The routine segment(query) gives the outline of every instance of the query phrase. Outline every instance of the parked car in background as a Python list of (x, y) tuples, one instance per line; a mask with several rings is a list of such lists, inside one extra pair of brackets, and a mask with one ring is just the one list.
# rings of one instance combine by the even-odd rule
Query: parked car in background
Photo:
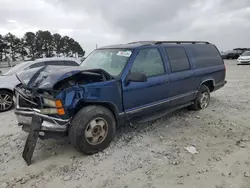
[(223, 60), (224, 58), (225, 60), (226, 56), (227, 53), (223, 51), (220, 51), (220, 54)]
[[(142, 123), (154, 120), (175, 110), (187, 107), (194, 110), (200, 110), (208, 107), (210, 100), (210, 93), (219, 89), (225, 85), (225, 66), (217, 48), (208, 42), (190, 41), (148, 41), (103, 47), (95, 50), (85, 59), (79, 68), (66, 68), (60, 72), (49, 66), (44, 69), (33, 69), (29, 71), (29, 83), (22, 77), (28, 74), (21, 72), (17, 75), (22, 82), (15, 90), (17, 108), (15, 112), (20, 126), (30, 134), (29, 138), (36, 138), (40, 135), (42, 139), (61, 136), (69, 136), (70, 141), (78, 151), (87, 154), (93, 154), (106, 148), (112, 141), (117, 127), (129, 123)], [(35, 145), (36, 139), (32, 141), (28, 140), (30, 146)]]
[(246, 51), (242, 54), (241, 55), (237, 60), (238, 64), (239, 65), (246, 64), (250, 64), (250, 51)]
[[(42, 59), (38, 59), (34, 61), (28, 61), (17, 64), (17, 65), (10, 69), (6, 72), (1, 74), (0, 77), (0, 112), (8, 111), (8, 110), (12, 109), (13, 105), (13, 91), (15, 87), (21, 82), (17, 79), (16, 74), (17, 73), (21, 71), (25, 71), (34, 68), (42, 67), (47, 65), (62, 66), (79, 66), (81, 62), (77, 59), (71, 58), (44, 58)], [(60, 71), (60, 68), (59, 70), (56, 71)]]
[(240, 56), (241, 52), (237, 51), (229, 51), (225, 52), (222, 56), (223, 59), (236, 59)]

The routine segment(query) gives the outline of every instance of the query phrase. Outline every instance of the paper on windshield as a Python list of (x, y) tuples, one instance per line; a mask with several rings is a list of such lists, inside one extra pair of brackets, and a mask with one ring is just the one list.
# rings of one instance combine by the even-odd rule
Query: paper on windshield
[(117, 55), (119, 56), (130, 57), (132, 53), (131, 51), (118, 51)]

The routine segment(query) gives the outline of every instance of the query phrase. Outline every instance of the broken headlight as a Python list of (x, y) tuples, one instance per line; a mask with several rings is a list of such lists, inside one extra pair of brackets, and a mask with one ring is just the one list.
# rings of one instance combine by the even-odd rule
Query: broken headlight
[(53, 100), (45, 98), (43, 98), (43, 101), (46, 106), (54, 107), (58, 108), (62, 108), (63, 107), (62, 104), (61, 100)]

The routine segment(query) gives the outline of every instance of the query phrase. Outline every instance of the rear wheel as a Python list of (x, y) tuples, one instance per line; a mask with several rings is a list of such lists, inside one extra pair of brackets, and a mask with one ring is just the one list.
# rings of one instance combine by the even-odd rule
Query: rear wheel
[(208, 107), (210, 102), (210, 92), (209, 88), (205, 85), (201, 85), (200, 89), (195, 100), (194, 99), (194, 103), (191, 107), (190, 105), (190, 109), (195, 110), (199, 110), (204, 109)]
[(4, 112), (9, 110), (13, 108), (14, 105), (13, 100), (13, 94), (9, 92), (5, 91), (0, 91), (0, 112)]
[(100, 106), (91, 105), (83, 108), (77, 113), (73, 119), (72, 124), (69, 131), (69, 137), (70, 141), (78, 151), (87, 154), (93, 154), (98, 152), (107, 148), (113, 139), (115, 134), (116, 126), (116, 122), (112, 112), (108, 109), (104, 107)]

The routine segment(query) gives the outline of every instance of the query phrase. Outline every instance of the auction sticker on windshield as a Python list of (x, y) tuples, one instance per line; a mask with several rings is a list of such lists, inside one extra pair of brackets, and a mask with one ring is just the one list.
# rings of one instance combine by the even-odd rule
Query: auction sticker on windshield
[(131, 51), (118, 51), (117, 55), (120, 56), (130, 57), (132, 53)]

